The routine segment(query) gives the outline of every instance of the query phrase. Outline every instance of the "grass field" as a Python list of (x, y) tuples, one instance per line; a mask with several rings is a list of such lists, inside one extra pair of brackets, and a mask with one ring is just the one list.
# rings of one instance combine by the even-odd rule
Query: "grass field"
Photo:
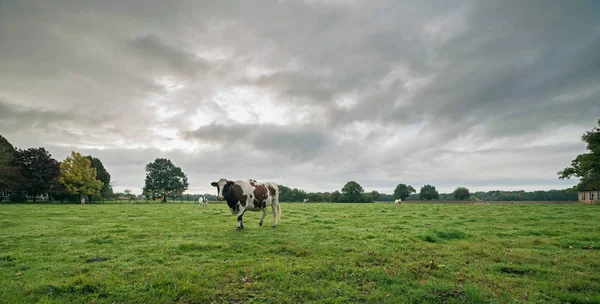
[(245, 231), (235, 233), (236, 221), (224, 204), (210, 204), (205, 210), (194, 204), (166, 204), (30, 205), (0, 204), (0, 303), (237, 303), (241, 302), (278, 303), (377, 303), (600, 303), (600, 205), (470, 205), (406, 204), (397, 209), (391, 204), (282, 204), (283, 215), (277, 229), (271, 229), (272, 213), (265, 220), (266, 227), (258, 228), (259, 212), (244, 215)]

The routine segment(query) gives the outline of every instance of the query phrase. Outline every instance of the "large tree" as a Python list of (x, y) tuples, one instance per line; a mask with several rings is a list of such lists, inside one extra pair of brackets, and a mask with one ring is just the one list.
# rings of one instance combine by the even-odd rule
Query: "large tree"
[(364, 190), (357, 182), (353, 181), (348, 181), (345, 185), (341, 190), (342, 193), (348, 201), (353, 202), (358, 202), (364, 200), (363, 196)]
[(423, 200), (430, 200), (437, 199), (439, 198), (439, 194), (435, 187), (431, 185), (424, 185), (420, 190), (420, 199)]
[(162, 197), (164, 203), (167, 201), (167, 196), (175, 196), (180, 195), (187, 189), (189, 185), (187, 177), (181, 169), (173, 164), (170, 159), (158, 158), (146, 165), (146, 172), (145, 185), (143, 191), (153, 197)]
[(47, 193), (51, 188), (55, 179), (59, 176), (59, 163), (51, 157), (50, 153), (43, 148), (32, 148), (24, 150), (20, 149), (14, 152), (13, 165), (18, 168), (22, 178), (22, 183), (15, 189), (25, 192), (33, 197), (34, 203), (36, 200), (36, 196), (40, 194)]
[(0, 136), (0, 167), (3, 167), (10, 166), (12, 162), (13, 155), (15, 151), (15, 150), (13, 146), (6, 138), (1, 135)]
[(103, 184), (102, 188), (100, 192), (100, 195), (106, 198), (107, 197), (113, 195), (113, 190), (111, 184), (111, 175), (107, 171), (103, 165), (103, 163), (97, 158), (89, 155), (85, 157), (90, 161), (92, 168), (96, 169), (96, 178), (102, 182)]
[(66, 189), (70, 193), (79, 195), (80, 197), (92, 195), (99, 195), (102, 188), (102, 182), (96, 179), (96, 169), (92, 168), (90, 160), (79, 153), (73, 151), (70, 156), (65, 159), (60, 165), (60, 172), (59, 181)]
[[(590, 153), (579, 154), (571, 163), (571, 166), (566, 168), (558, 173), (560, 179), (568, 179), (572, 177), (580, 178), (580, 182), (578, 185), (578, 190), (596, 190), (600, 189), (600, 128), (597, 126), (582, 135), (581, 140), (587, 144), (586, 148)], [(600, 120), (598, 120), (598, 124), (600, 127)]]
[(453, 195), (454, 198), (458, 200), (465, 200), (469, 198), (470, 198), (470, 194), (469, 189), (468, 189), (464, 187), (459, 187), (457, 188), (456, 188), (452, 195)]
[(10, 143), (6, 138), (0, 135), (0, 190), (9, 189), (13, 188), (15, 177), (18, 173), (18, 169), (13, 166), (13, 159), (15, 151), (14, 147)]
[(409, 196), (414, 193), (416, 193), (416, 191), (412, 186), (404, 184), (398, 184), (394, 191), (394, 198), (404, 200)]
[(381, 196), (381, 195), (378, 191), (374, 190), (370, 193), (370, 196), (373, 201), (377, 201)]

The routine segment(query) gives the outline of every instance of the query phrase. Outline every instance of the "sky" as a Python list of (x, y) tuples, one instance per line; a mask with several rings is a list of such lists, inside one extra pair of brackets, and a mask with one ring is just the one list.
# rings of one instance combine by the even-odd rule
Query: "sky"
[(472, 191), (565, 189), (576, 184), (577, 180), (559, 180), (556, 174), (586, 149), (580, 135), (594, 127), (600, 117), (600, 1), (527, 0), (475, 1), (353, 1), (324, 0), (286, 1), (161, 1), (155, 0), (133, 1), (22, 1), (0, 0), (0, 133), (18, 148), (44, 147), (60, 162), (73, 151), (98, 157), (112, 176), (116, 192), (128, 188), (139, 194), (144, 184), (145, 165), (159, 157), (169, 158), (189, 176), (189, 193), (216, 193), (210, 182), (223, 178), (271, 181), (309, 191), (339, 191), (347, 181), (355, 180), (367, 191), (391, 193), (398, 183), (407, 183), (418, 189), (427, 183), (446, 193), (462, 185)]

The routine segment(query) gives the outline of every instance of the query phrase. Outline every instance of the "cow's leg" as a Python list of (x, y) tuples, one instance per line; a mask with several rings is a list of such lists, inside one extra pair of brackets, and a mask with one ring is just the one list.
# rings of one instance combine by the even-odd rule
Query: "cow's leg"
[(236, 231), (240, 231), (244, 228), (243, 225), (242, 218), (245, 210), (243, 209), (242, 209), (238, 212), (237, 221), (238, 219), (238, 224), (236, 230)]
[(276, 228), (278, 218), (280, 214), (279, 215), (280, 211), (279, 202), (277, 198), (274, 198), (272, 202), (272, 206), (274, 218), (273, 228)]
[(263, 209), (263, 213), (260, 219), (259, 223), (259, 227), (262, 227), (264, 219), (267, 213), (267, 209), (265, 209), (267, 208)]

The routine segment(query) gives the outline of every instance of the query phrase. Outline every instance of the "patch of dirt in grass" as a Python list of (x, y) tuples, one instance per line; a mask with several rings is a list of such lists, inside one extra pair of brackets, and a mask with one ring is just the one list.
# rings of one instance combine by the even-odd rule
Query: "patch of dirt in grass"
[(460, 302), (466, 300), (467, 296), (466, 292), (462, 290), (434, 290), (433, 289), (432, 294), (439, 299), (439, 303), (451, 303), (448, 301), (456, 302), (457, 300)]
[(535, 272), (535, 270), (531, 269), (502, 266), (503, 267), (499, 267), (498, 270), (500, 273), (517, 275), (522, 276), (528, 274), (536, 273)]
[(108, 260), (108, 258), (104, 257), (95, 257), (97, 258), (86, 259), (85, 262), (88, 263), (99, 262)]
[(16, 260), (17, 259), (9, 255), (4, 255), (6, 256), (0, 256), (0, 261), (11, 262)]

